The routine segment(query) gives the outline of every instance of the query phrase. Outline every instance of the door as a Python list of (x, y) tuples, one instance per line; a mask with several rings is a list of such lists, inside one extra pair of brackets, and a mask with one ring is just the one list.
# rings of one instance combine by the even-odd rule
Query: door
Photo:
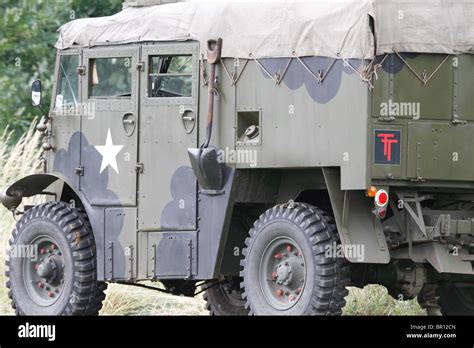
[(138, 119), (138, 91), (139, 71), (137, 67), (139, 49), (135, 47), (107, 48), (85, 50), (83, 56), (84, 61), (85, 81), (83, 85), (83, 108), (81, 130), (81, 165), (78, 171), (80, 178), (80, 188), (86, 195), (92, 205), (115, 206), (136, 206), (137, 175), (136, 170), (137, 161)]
[(145, 67), (140, 79), (140, 126), (139, 159), (143, 166), (143, 171), (139, 178), (139, 229), (143, 231), (179, 231), (196, 229), (196, 215), (197, 183), (189, 162), (187, 149), (197, 146), (198, 89), (199, 71), (198, 67), (199, 51), (198, 43), (192, 42), (170, 44), (166, 43), (146, 46), (142, 48), (142, 61)]

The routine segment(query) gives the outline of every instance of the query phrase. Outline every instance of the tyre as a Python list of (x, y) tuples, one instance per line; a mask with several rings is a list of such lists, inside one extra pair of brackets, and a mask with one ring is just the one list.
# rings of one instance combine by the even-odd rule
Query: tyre
[(465, 316), (470, 316), (474, 315), (474, 288), (468, 288), (449, 286), (441, 286), (438, 292), (439, 296), (439, 304), (443, 315), (452, 316), (458, 315)]
[(12, 305), (18, 315), (97, 315), (103, 299), (104, 286), (97, 283), (96, 264), (96, 253), (94, 239), (90, 224), (84, 212), (61, 202), (38, 205), (28, 210), (19, 221), (12, 233), (6, 259), (6, 270), (7, 286)]
[(339, 245), (339, 237), (333, 220), (324, 211), (306, 204), (296, 203), (292, 205), (278, 205), (261, 215), (252, 228), (245, 243), (242, 277), (243, 296), (246, 301), (246, 306), (252, 315), (341, 315), (348, 292), (346, 286), (349, 282), (349, 267), (346, 259), (328, 256), (327, 249)]
[(87, 316), (97, 316), (102, 308), (103, 306), (103, 301), (105, 300), (106, 296), (105, 292), (108, 286), (109, 285), (105, 282), (98, 282), (97, 285), (96, 292), (92, 299), (91, 303), (88, 309), (85, 314)]
[(242, 297), (242, 291), (240, 288), (238, 279), (232, 279), (227, 281), (219, 283), (211, 283), (204, 294), (204, 299), (206, 302), (206, 308), (210, 313), (211, 316), (246, 316), (249, 312), (245, 307), (245, 302)]

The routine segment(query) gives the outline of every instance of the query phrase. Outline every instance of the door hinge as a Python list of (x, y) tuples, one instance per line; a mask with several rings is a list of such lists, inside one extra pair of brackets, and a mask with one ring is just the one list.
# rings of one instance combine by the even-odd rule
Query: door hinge
[(138, 62), (136, 66), (137, 70), (142, 71), (145, 69), (145, 63), (143, 62)]
[(144, 172), (144, 167), (143, 163), (137, 163), (135, 167), (135, 169), (136, 173), (140, 174)]
[(80, 167), (76, 167), (75, 170), (76, 175), (81, 176), (85, 175), (84, 174), (84, 167), (82, 166), (78, 166)]
[(77, 70), (78, 75), (82, 75), (81, 76), (85, 75), (86, 67), (84, 66), (79, 66), (77, 69)]

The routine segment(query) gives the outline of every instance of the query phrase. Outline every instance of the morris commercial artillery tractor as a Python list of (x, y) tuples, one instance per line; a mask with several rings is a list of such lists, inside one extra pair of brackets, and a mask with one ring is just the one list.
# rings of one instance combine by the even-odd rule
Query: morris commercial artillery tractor
[[(349, 288), (381, 283), (396, 300), (416, 299), (431, 314), (474, 314), (474, 29), (474, 6), (467, 1), (433, 3), (427, 13), (423, 1), (346, 0), (342, 1), (188, 1), (126, 0), (121, 12), (110, 17), (78, 19), (60, 28), (51, 107), (37, 127), (42, 136), (41, 172), (14, 181), (2, 191), (1, 203), (20, 219), (11, 236), (6, 266), (7, 287), (18, 315), (95, 315), (100, 310), (107, 282), (150, 287), (176, 295), (194, 296), (202, 290), (212, 315), (341, 315)], [(41, 106), (41, 81), (32, 83), (32, 104)], [(29, 206), (26, 199), (35, 196), (47, 203)], [(34, 251), (26, 256), (18, 250)]]

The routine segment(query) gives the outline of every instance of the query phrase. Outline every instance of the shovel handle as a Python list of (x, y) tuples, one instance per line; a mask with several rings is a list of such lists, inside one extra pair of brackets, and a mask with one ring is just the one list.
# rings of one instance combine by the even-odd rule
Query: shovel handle
[(218, 63), (221, 58), (222, 50), (222, 38), (220, 38), (216, 40), (208, 40), (207, 45), (208, 45), (207, 54), (207, 59), (209, 64), (214, 64)]
[(214, 109), (214, 94), (215, 96), (214, 82), (216, 74), (216, 64), (220, 61), (221, 57), (222, 49), (222, 39), (220, 38), (216, 40), (208, 40), (208, 45), (207, 58), (208, 62), (211, 66), (211, 71), (209, 79), (208, 106), (208, 112), (206, 132), (206, 138), (204, 142), (201, 147), (201, 149), (206, 148), (209, 146), (212, 134), (213, 123)]

